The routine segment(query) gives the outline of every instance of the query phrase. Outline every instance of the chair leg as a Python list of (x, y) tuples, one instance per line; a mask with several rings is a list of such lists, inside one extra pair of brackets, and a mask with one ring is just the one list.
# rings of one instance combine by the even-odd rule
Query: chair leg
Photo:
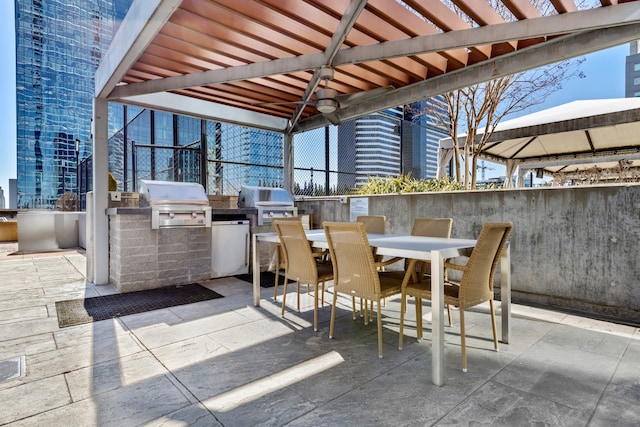
[(420, 342), (421, 340), (422, 327), (421, 308), (421, 301), (419, 297), (415, 296), (414, 297), (415, 312), (416, 320), (416, 327), (417, 341)]
[(399, 344), (398, 349), (401, 350), (403, 349), (403, 344), (404, 316), (406, 308), (406, 294), (403, 292), (401, 295), (401, 303), (400, 318), (399, 339)]
[(364, 308), (364, 324), (367, 325), (369, 324), (369, 301), (365, 300), (364, 301), (364, 305), (359, 307), (361, 310), (363, 306)]
[[(356, 297), (352, 296), (352, 312), (353, 320), (356, 320), (357, 317), (356, 312), (356, 303), (355, 298)], [(335, 292), (335, 286), (334, 288), (334, 294)], [(334, 306), (335, 304), (335, 299), (334, 301)]]
[(449, 326), (452, 326), (452, 319), (451, 312), (451, 308), (449, 304), (447, 304), (447, 312), (448, 316)]
[(467, 372), (467, 366), (466, 345), (465, 328), (464, 313), (464, 309), (462, 306), (459, 308), (460, 318), (460, 331), (461, 341), (462, 363), (462, 368), (463, 372)]
[(319, 299), (318, 293), (320, 284), (317, 281), (315, 285), (314, 298), (314, 332), (317, 332), (318, 328), (318, 297)]
[[(300, 309), (300, 281), (297, 281), (297, 310), (299, 313)], [(308, 288), (308, 285), (307, 286)]]
[(275, 271), (275, 275), (274, 296), (274, 301), (277, 301), (277, 293), (279, 280), (280, 262), (280, 251), (281, 249), (279, 245), (276, 245), (276, 252)]
[(322, 308), (324, 305), (325, 296), (326, 286), (326, 281), (322, 281), (322, 289), (321, 302)]
[(377, 305), (378, 313), (377, 318), (378, 340), (379, 354), (379, 358), (383, 358), (383, 352), (382, 331), (382, 326), (381, 305), (381, 301), (379, 297), (377, 300)]
[(283, 287), (282, 305), (281, 316), (284, 317), (284, 316), (286, 301), (287, 290), (288, 280), (286, 280), (286, 275)]
[(330, 323), (329, 338), (331, 339), (333, 338), (334, 328), (335, 318), (335, 314), (337, 302), (337, 293), (334, 287), (333, 299), (333, 303), (332, 307)]
[(490, 302), (491, 317), (493, 334), (494, 342), (494, 348), (497, 352), (498, 351), (498, 347), (497, 330), (495, 313), (494, 306), (494, 302), (492, 298), (489, 302)]

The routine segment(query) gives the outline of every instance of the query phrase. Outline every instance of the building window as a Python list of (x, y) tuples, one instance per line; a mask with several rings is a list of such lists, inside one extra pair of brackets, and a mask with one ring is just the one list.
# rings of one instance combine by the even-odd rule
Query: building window
[(634, 66), (634, 71), (640, 71), (640, 63), (635, 63)]

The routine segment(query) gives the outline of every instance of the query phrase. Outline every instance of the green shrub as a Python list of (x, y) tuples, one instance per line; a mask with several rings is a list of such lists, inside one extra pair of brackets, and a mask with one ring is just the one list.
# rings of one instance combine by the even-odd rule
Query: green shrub
[(116, 179), (113, 176), (111, 172), (109, 172), (108, 177), (108, 191), (117, 191), (118, 189), (118, 183)]
[(426, 192), (451, 191), (462, 190), (464, 186), (448, 177), (438, 178), (427, 180), (423, 179), (419, 180), (412, 178), (409, 174), (394, 177), (390, 176), (384, 177), (370, 177), (368, 181), (361, 187), (354, 189), (355, 194), (382, 194), (403, 193)]

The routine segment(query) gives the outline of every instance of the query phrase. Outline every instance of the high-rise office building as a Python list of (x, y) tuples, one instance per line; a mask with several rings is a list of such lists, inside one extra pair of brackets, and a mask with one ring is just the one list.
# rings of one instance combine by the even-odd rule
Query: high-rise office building
[(640, 97), (640, 41), (637, 40), (630, 43), (630, 49), (629, 54), (626, 58), (625, 75), (625, 97)]
[(449, 136), (442, 123), (436, 118), (436, 114), (446, 118), (446, 106), (441, 96), (417, 102), (406, 108), (398, 107), (343, 123), (338, 128), (338, 169), (341, 173), (338, 179), (338, 188), (345, 189), (357, 187), (363, 184), (371, 177), (397, 176), (401, 173), (408, 174), (417, 179), (428, 179), (436, 177), (437, 169), (437, 154), (439, 140)]
[(132, 0), (77, 0), (73, 2), (58, 0), (15, 0), (16, 56), (17, 144), (17, 174), (18, 208), (38, 208), (53, 209), (57, 200), (63, 193), (77, 190), (77, 159), (91, 152), (91, 124), (94, 87), (94, 74)]
[(431, 179), (437, 177), (437, 161), (439, 141), (450, 136), (447, 129), (449, 126), (448, 121), (447, 106), (443, 96), (436, 96), (431, 98), (413, 103), (405, 110), (403, 130), (403, 170), (405, 174), (410, 172), (412, 177), (419, 179)]
[(364, 116), (338, 125), (338, 169), (341, 173), (338, 178), (338, 189), (358, 187), (365, 183), (369, 177), (376, 176), (381, 177), (398, 175), (401, 171), (401, 140), (400, 129), (403, 116), (402, 107), (397, 107), (375, 114)]

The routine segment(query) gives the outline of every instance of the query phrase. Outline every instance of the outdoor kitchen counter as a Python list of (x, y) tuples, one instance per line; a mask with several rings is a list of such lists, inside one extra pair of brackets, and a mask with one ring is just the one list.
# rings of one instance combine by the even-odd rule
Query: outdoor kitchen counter
[[(121, 292), (128, 292), (193, 283), (211, 278), (212, 233), (210, 227), (184, 227), (152, 229), (152, 207), (114, 207), (106, 210), (109, 217), (109, 272), (110, 284)], [(242, 216), (246, 218), (256, 217), (256, 208), (235, 209), (221, 208), (212, 210), (212, 220), (232, 219)]]
[[(107, 209), (107, 215), (151, 215), (151, 207), (116, 207)], [(211, 208), (212, 217), (223, 215), (257, 215), (257, 208)]]

